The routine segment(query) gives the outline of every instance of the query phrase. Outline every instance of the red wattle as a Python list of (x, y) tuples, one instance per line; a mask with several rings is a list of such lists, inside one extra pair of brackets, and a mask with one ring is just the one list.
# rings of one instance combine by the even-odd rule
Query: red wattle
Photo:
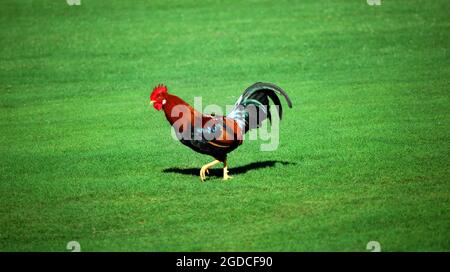
[(153, 105), (155, 109), (159, 111), (160, 110), (161, 110), (163, 105), (161, 104), (163, 103), (154, 103)]

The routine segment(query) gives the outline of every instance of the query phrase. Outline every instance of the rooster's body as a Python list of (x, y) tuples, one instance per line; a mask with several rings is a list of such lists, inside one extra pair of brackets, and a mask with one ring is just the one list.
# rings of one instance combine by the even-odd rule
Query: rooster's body
[(197, 152), (215, 157), (215, 161), (203, 166), (200, 172), (200, 177), (203, 182), (210, 167), (220, 162), (224, 162), (224, 179), (228, 179), (227, 158), (227, 154), (237, 148), (243, 141), (243, 136), (248, 130), (260, 127), (261, 123), (267, 118), (271, 121), (271, 116), (269, 98), (273, 101), (277, 108), (280, 120), (282, 116), (282, 107), (277, 94), (284, 95), (289, 107), (292, 107), (291, 101), (286, 93), (276, 85), (268, 83), (255, 83), (244, 91), (236, 103), (232, 111), (226, 116), (214, 116), (202, 114), (178, 97), (168, 93), (166, 87), (161, 85), (155, 88), (150, 98), (156, 109), (163, 109), (167, 119), (174, 129), (179, 140), (185, 145)]

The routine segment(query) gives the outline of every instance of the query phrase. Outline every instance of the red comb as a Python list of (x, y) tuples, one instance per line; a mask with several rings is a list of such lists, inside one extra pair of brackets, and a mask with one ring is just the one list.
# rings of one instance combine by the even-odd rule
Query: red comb
[(153, 91), (150, 97), (151, 100), (155, 100), (158, 95), (162, 93), (167, 93), (167, 87), (162, 84), (159, 84), (155, 87), (154, 87)]
[(160, 92), (167, 92), (167, 88), (166, 86), (162, 84), (158, 84), (155, 88), (154, 86), (153, 92), (157, 91)]

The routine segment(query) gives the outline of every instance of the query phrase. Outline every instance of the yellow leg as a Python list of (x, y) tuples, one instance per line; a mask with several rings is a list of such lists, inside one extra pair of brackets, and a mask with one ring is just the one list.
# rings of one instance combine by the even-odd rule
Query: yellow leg
[(223, 163), (224, 163), (223, 174), (223, 180), (227, 180), (232, 178), (232, 177), (228, 175), (228, 166), (226, 158)]
[(221, 162), (218, 160), (214, 160), (214, 161), (204, 165), (201, 169), (200, 172), (200, 178), (202, 182), (206, 179), (206, 175), (205, 172), (209, 174), (209, 170), (208, 169), (213, 166)]

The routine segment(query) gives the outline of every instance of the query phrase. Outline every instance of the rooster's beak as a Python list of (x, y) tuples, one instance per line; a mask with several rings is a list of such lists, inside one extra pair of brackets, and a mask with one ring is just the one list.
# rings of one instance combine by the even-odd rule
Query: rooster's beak
[(155, 101), (151, 100), (150, 103), (151, 105), (157, 101)]

